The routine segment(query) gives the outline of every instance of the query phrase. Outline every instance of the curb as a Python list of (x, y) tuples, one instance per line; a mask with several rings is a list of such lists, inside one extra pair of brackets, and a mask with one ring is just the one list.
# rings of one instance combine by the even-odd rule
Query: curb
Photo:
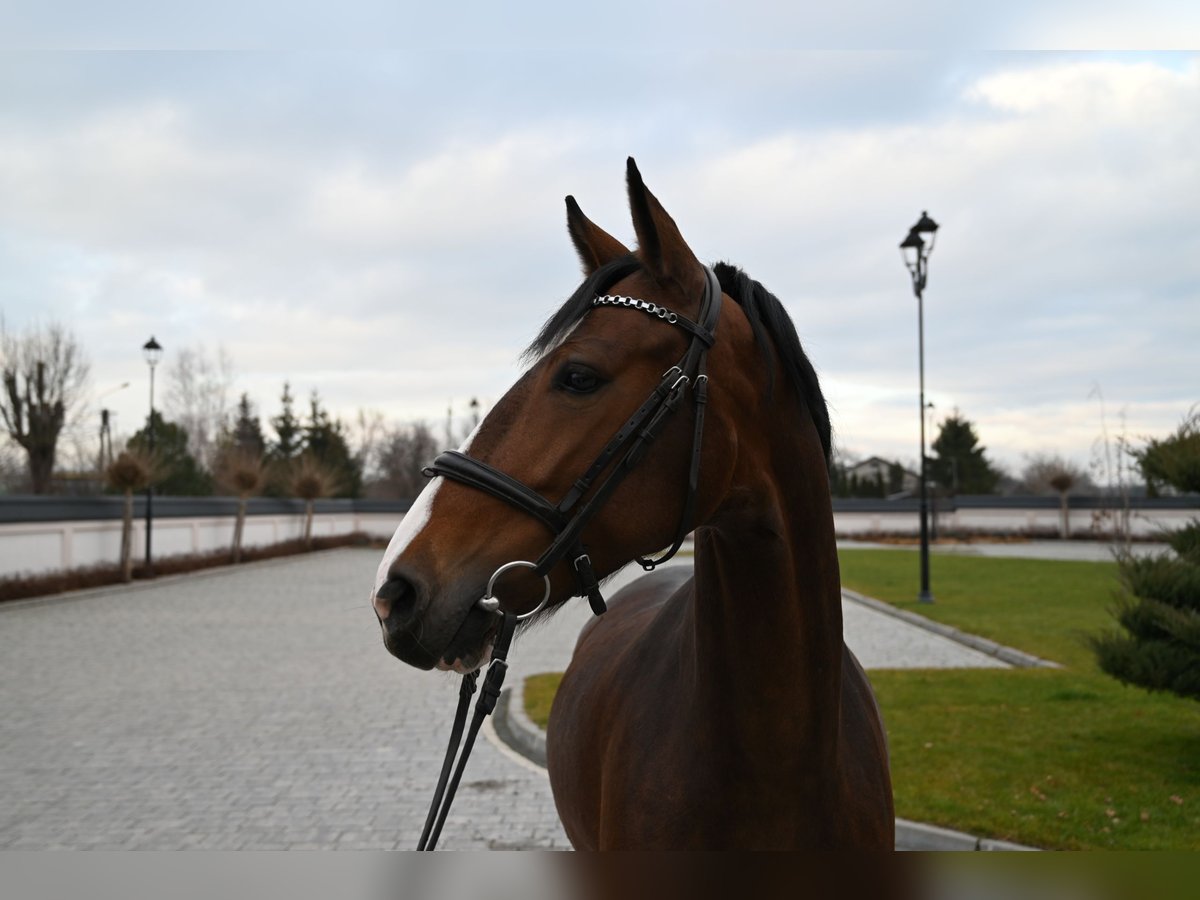
[(498, 737), (513, 750), (531, 762), (543, 769), (547, 768), (545, 732), (529, 719), (524, 707), (523, 691), (525, 678), (517, 678), (516, 684), (503, 690), (497, 704), (493, 717), (493, 724)]
[[(519, 678), (516, 684), (503, 690), (492, 718), (496, 734), (511, 749), (542, 769), (546, 769), (545, 732), (531, 721), (525, 711), (523, 695), (524, 678)], [(1033, 851), (1039, 849), (995, 839), (982, 838), (949, 829), (901, 819), (895, 819), (896, 849), (906, 851)]]
[(1059, 664), (963, 631), (954, 627), (927, 618), (911, 611), (901, 609), (879, 600), (842, 587), (842, 598), (901, 620), (985, 654), (1018, 668), (1063, 668)]

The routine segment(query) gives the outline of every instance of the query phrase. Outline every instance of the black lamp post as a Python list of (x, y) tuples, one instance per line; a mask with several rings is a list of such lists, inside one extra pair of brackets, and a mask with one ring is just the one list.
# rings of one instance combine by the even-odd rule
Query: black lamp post
[[(147, 431), (149, 455), (153, 456), (155, 436), (154, 421), (154, 376), (155, 368), (161, 358), (163, 350), (153, 336), (143, 347), (143, 352), (150, 371), (150, 412)], [(148, 483), (146, 490), (145, 562), (146, 577), (153, 577), (152, 552), (153, 486)]]
[[(930, 500), (930, 529), (931, 541), (937, 542), (939, 534), (939, 495), (936, 489), (932, 489)], [(932, 428), (934, 421), (934, 414), (935, 404), (931, 402), (926, 402), (926, 423), (927, 429)], [(943, 496), (946, 494), (943, 486)]]
[(918, 601), (922, 603), (933, 603), (933, 597), (930, 591), (929, 562), (929, 534), (927, 480), (927, 464), (925, 448), (925, 414), (923, 312), (923, 291), (926, 285), (928, 260), (934, 245), (938, 225), (923, 211), (920, 218), (899, 245), (906, 265), (910, 272), (914, 293), (918, 301), (919, 363), (920, 461), (920, 538), (921, 542), (920, 565), (921, 584)]

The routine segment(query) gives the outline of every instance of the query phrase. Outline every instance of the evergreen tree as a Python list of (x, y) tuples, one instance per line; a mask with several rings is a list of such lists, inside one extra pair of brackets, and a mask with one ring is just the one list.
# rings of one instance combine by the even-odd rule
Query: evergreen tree
[[(179, 496), (206, 496), (214, 494), (214, 483), (212, 476), (204, 470), (188, 450), (188, 435), (186, 430), (177, 424), (165, 420), (158, 411), (154, 411), (152, 421), (154, 434), (153, 455), (155, 467), (162, 475), (154, 483), (156, 491), (161, 494)], [(140, 454), (150, 454), (149, 431), (145, 426), (127, 441), (127, 449)]]
[[(1092, 644), (1102, 669), (1122, 682), (1200, 700), (1200, 519), (1195, 519), (1186, 526), (1167, 535), (1175, 556), (1165, 554), (1141, 559), (1128, 554), (1119, 561), (1121, 578), (1127, 592), (1116, 616), (1125, 633), (1114, 632), (1093, 638)], [(1133, 452), (1150, 484), (1151, 480), (1184, 493), (1200, 492), (1200, 415), (1195, 412), (1166, 440), (1151, 440), (1143, 450)]]
[(937, 439), (930, 445), (935, 456), (930, 460), (929, 474), (938, 484), (954, 493), (971, 494), (988, 494), (994, 492), (1001, 475), (986, 458), (984, 447), (978, 445), (978, 438), (973, 424), (956, 412), (942, 422)]
[(831, 496), (837, 498), (842, 498), (848, 496), (848, 489), (846, 468), (844, 464), (838, 463), (834, 463), (830, 468), (830, 486)]
[(1132, 453), (1140, 468), (1151, 496), (1158, 496), (1165, 488), (1184, 493), (1200, 493), (1200, 407), (1193, 409), (1173, 435), (1165, 439), (1150, 439), (1144, 448)]
[(270, 448), (271, 459), (276, 462), (287, 463), (297, 458), (303, 449), (303, 437), (301, 425), (294, 411), (294, 399), (290, 392), (290, 384), (285, 382), (281, 399), (282, 412), (270, 420), (276, 437)]
[(254, 412), (247, 394), (243, 393), (238, 403), (236, 415), (232, 431), (229, 436), (230, 442), (234, 448), (250, 456), (261, 458), (266, 452), (266, 442), (259, 418)]
[(305, 455), (312, 458), (330, 475), (334, 483), (333, 495), (343, 497), (359, 497), (362, 493), (362, 474), (361, 463), (351, 452), (340, 420), (331, 420), (328, 414), (321, 406), (318, 393), (314, 390), (311, 396), (309, 417), (303, 429)]

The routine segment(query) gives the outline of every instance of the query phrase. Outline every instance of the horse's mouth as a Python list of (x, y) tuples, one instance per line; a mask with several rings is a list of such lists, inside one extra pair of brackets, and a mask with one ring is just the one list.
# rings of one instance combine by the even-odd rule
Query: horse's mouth
[(473, 605), (436, 665), (437, 670), (464, 673), (473, 671), (485, 665), (490, 661), (491, 653), (500, 622), (499, 617)]
[(474, 605), (466, 613), (448, 642), (438, 649), (438, 644), (429, 642), (430, 629), (414, 628), (389, 629), (386, 623), (382, 623), (385, 649), (403, 662), (423, 670), (437, 669), (443, 671), (471, 672), (489, 662), (501, 618)]

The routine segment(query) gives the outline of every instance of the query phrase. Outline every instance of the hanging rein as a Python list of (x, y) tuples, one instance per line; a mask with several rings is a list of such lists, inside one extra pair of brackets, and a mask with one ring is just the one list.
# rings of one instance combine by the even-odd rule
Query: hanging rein
[[(673, 545), (658, 559), (637, 557), (637, 561), (647, 572), (673, 558), (692, 529), (698, 483), (707, 392), (707, 353), (713, 344), (720, 311), (721, 288), (714, 272), (706, 265), (704, 290), (696, 323), (658, 304), (626, 296), (600, 295), (592, 300), (591, 307), (613, 306), (641, 311), (690, 334), (690, 342), (681, 360), (665, 372), (656, 388), (614, 435), (593, 462), (556, 505), (510, 475), (456, 450), (443, 451), (423, 473), (428, 477), (442, 476), (481, 490), (539, 519), (556, 536), (535, 563), (523, 560), (508, 562), (493, 573), (478, 606), (502, 618), (491, 651), (491, 660), (464, 743), (463, 737), (470, 700), (476, 689), (478, 670), (464, 674), (449, 745), (417, 850), (434, 850), (482, 722), (494, 710), (507, 670), (507, 655), (517, 624), (544, 609), (551, 592), (549, 574), (562, 559), (571, 558), (578, 596), (586, 596), (597, 617), (607, 609), (581, 532), (660, 433), (670, 415), (680, 407), (689, 385), (693, 389), (694, 427), (685, 504)], [(528, 568), (543, 579), (546, 591), (536, 609), (521, 615), (502, 610), (493, 590), (499, 577), (512, 568)], [(612, 471), (584, 498), (609, 466)]]

